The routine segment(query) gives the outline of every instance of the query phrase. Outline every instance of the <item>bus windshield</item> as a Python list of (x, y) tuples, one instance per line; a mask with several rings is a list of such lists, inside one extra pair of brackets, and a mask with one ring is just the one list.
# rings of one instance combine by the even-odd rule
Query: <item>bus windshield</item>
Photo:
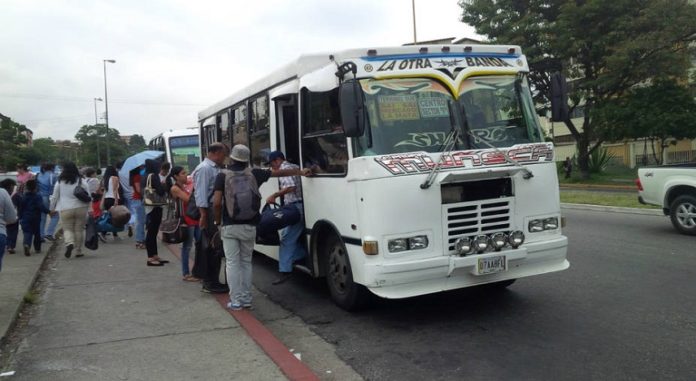
[[(425, 78), (376, 80), (366, 79), (360, 81), (364, 94), (369, 123), (369, 129), (366, 134), (355, 141), (355, 156), (378, 155), (418, 151), (439, 152), (454, 123), (465, 120), (467, 129), (462, 131), (462, 126), (453, 126), (461, 131), (456, 148), (489, 148), (482, 140), (498, 148), (524, 143), (543, 141), (529, 91), (524, 79), (513, 76), (497, 76), (493, 77), (476, 77), (465, 80), (460, 87), (458, 99), (454, 99), (449, 89), (436, 80)], [(459, 109), (463, 114), (463, 118), (450, 118), (450, 110)], [(457, 101), (460, 107), (449, 107), (449, 101)], [(475, 147), (466, 147), (468, 140)]]
[(187, 169), (190, 174), (200, 162), (198, 155), (199, 149), (199, 139), (197, 135), (171, 137), (169, 140), (169, 144), (172, 166), (181, 166)]

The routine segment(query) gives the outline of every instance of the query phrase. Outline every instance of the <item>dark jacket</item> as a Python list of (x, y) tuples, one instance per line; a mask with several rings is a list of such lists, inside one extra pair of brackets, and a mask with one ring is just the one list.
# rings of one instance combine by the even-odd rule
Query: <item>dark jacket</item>
[(161, 162), (157, 160), (147, 159), (145, 163), (145, 175), (141, 177), (141, 188), (144, 193), (147, 185), (147, 181), (148, 177), (151, 177), (151, 185), (155, 190), (157, 194), (162, 195), (166, 195), (166, 190), (164, 186), (161, 182), (159, 178), (159, 174), (160, 170)]
[(41, 213), (49, 213), (49, 211), (44, 204), (41, 195), (32, 192), (30, 193), (24, 193), (21, 197), (19, 201), (18, 214), (21, 226), (25, 229), (31, 226), (40, 225)]

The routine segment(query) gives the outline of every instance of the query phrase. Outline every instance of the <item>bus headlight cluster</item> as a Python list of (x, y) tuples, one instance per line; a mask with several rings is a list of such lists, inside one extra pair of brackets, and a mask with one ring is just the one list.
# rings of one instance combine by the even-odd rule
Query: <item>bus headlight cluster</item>
[(388, 240), (388, 252), (398, 252), (412, 250), (417, 250), (424, 249), (428, 247), (429, 243), (428, 239), (426, 235), (421, 235), (412, 237), (404, 238), (399, 238)]
[(556, 217), (549, 217), (551, 218), (537, 219), (531, 220), (528, 224), (528, 228), (529, 232), (541, 232), (547, 230), (555, 230), (559, 227), (558, 218)]
[(515, 249), (522, 245), (525, 239), (523, 231), (516, 230), (508, 233), (506, 232), (499, 232), (488, 235), (479, 235), (471, 237), (464, 237), (457, 239), (454, 243), (454, 247), (457, 253), (461, 255), (467, 255), (473, 253), (482, 253), (490, 250), (499, 251), (508, 246)]

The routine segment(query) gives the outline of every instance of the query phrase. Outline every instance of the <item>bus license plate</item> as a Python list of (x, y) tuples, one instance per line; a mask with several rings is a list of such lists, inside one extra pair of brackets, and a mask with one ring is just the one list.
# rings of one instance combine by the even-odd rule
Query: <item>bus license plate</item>
[(489, 257), (479, 258), (478, 261), (476, 271), (476, 275), (483, 275), (506, 271), (507, 267), (506, 257), (507, 256), (503, 255)]

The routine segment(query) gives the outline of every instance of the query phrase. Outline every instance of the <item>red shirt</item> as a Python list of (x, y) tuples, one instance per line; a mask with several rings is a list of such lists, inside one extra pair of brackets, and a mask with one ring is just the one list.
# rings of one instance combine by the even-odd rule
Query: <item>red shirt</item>
[(137, 175), (133, 175), (131, 184), (133, 189), (132, 198), (134, 200), (140, 200), (142, 199), (142, 195), (138, 192), (134, 184), (140, 184), (141, 179), (141, 175), (139, 174), (135, 174)]

